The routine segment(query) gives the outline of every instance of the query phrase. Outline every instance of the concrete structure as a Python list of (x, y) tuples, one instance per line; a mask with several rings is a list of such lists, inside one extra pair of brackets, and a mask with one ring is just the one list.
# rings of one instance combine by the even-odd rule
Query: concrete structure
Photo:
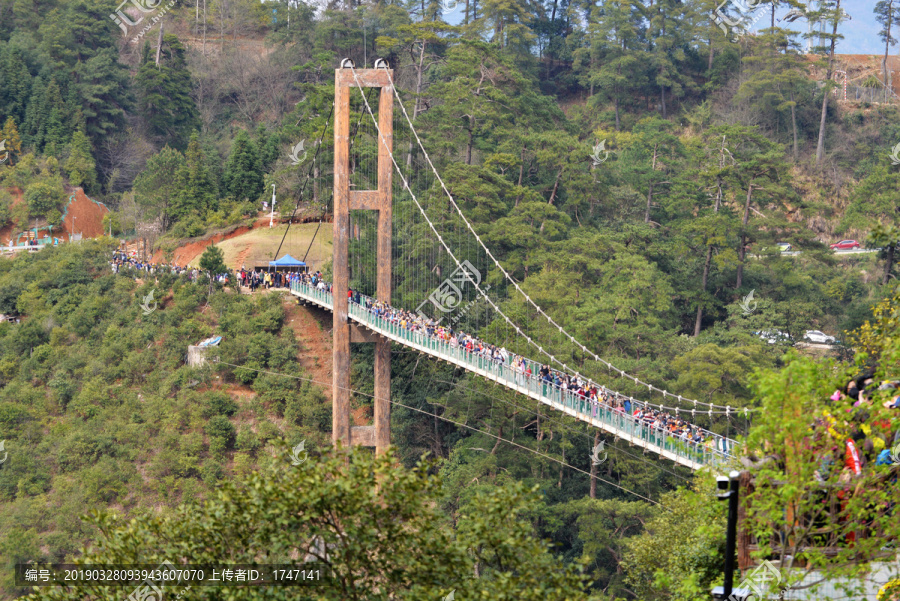
[[(390, 77), (393, 73), (384, 69), (362, 69), (340, 68), (335, 73), (335, 117), (333, 253), (333, 439), (335, 443), (375, 446), (380, 454), (390, 445), (390, 340), (381, 336), (368, 338), (375, 343), (374, 375), (374, 426), (350, 428), (350, 356), (351, 328), (348, 314), (350, 217), (350, 210), (378, 210), (377, 267), (377, 300), (391, 303), (392, 157), (393, 90)], [(378, 121), (383, 138), (378, 140), (378, 189), (365, 191), (350, 190), (349, 132), (350, 128), (350, 96), (356, 87), (380, 88)]]

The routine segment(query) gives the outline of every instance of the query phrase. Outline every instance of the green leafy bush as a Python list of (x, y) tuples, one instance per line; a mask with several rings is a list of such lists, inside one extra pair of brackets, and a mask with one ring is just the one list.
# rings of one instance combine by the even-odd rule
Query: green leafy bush
[(36, 181), (28, 186), (25, 192), (25, 200), (32, 216), (42, 216), (47, 214), (53, 210), (59, 211), (65, 198), (65, 194), (61, 185), (45, 181)]
[(224, 477), (224, 469), (221, 463), (213, 458), (205, 460), (201, 468), (201, 478), (208, 486), (212, 486)]
[(238, 431), (236, 441), (236, 449), (247, 452), (251, 455), (255, 455), (261, 444), (259, 438), (256, 433), (253, 432), (249, 426), (242, 426)]
[(235, 429), (232, 423), (225, 416), (217, 415), (210, 419), (205, 429), (206, 433), (210, 439), (210, 449), (222, 450), (233, 447), (235, 439)]
[(206, 394), (206, 408), (204, 412), (204, 417), (221, 416), (232, 416), (238, 411), (238, 406), (234, 400), (227, 394), (219, 391), (214, 391)]

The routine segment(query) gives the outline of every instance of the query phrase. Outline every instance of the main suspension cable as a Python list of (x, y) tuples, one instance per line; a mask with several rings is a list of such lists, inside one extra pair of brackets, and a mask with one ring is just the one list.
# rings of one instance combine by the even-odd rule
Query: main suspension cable
[[(310, 164), (307, 176), (302, 185), (297, 202), (289, 220), (284, 234), (274, 255), (273, 260), (277, 260), (280, 251), (289, 231), (295, 215), (303, 199), (303, 194), (308, 183), (312, 178), (312, 174), (317, 159), (321, 149), (323, 140), (334, 111), (334, 103), (332, 102), (331, 108), (320, 135), (315, 154)], [(312, 240), (310, 246), (312, 245)]]
[[(468, 280), (475, 287), (478, 292), (494, 310), (500, 316), (512, 327), (516, 330), (516, 333), (537, 349), (541, 354), (547, 357), (553, 362), (560, 366), (566, 371), (571, 371), (577, 374), (577, 370), (572, 369), (565, 363), (558, 359), (552, 354), (543, 348), (541, 344), (534, 340), (529, 336), (503, 312), (500, 308), (486, 293), (473, 278), (469, 277)], [(422, 206), (397, 162), (392, 153), (388, 153), (396, 171), (403, 183), (404, 189), (408, 191), (415, 204), (444, 249), (455, 263), (459, 269), (468, 274), (458, 259), (451, 250)], [(386, 145), (386, 141), (375, 116), (362, 89), (359, 79), (354, 67), (349, 67), (353, 75), (368, 112), (374, 124), (382, 143)], [(668, 407), (639, 401), (628, 395), (623, 395), (616, 392), (616, 396), (627, 398), (633, 402), (642, 404), (652, 407), (659, 407), (660, 410), (679, 412), (688, 412), (684, 408), (674, 407)], [(745, 408), (739, 410), (726, 406), (724, 412), (715, 411), (711, 408), (707, 411), (701, 411), (701, 413), (708, 413), (711, 419), (713, 414), (721, 414), (729, 415), (733, 412), (741, 411), (747, 413), (749, 409)], [(450, 197), (451, 202), (461, 217), (465, 220), (470, 231), (474, 234), (471, 225), (462, 214), (452, 197)], [(694, 404), (694, 409), (689, 410), (693, 417), (692, 421), (695, 421), (697, 412), (696, 407), (699, 401), (691, 400)], [(434, 173), (446, 191), (446, 188), (430, 161), (425, 153)], [(489, 253), (489, 252), (479, 238), (480, 245)], [(594, 355), (585, 346), (584, 351)], [(707, 403), (702, 403), (707, 406), (711, 407), (714, 405)], [(600, 386), (601, 389), (610, 390), (605, 386)], [(681, 400), (682, 398), (679, 394), (677, 399)], [(675, 396), (670, 393), (666, 393), (671, 396)], [(598, 356), (598, 360), (603, 361)], [(394, 92), (396, 96), (396, 88)]]
[(693, 403), (695, 407), (699, 404), (713, 408), (725, 409), (729, 414), (737, 409), (687, 398), (674, 394), (642, 381), (635, 376), (630, 375), (605, 360), (582, 344), (551, 317), (529, 296), (503, 267), (484, 243), (458, 205), (435, 167), (420, 138), (407, 112), (392, 78), (390, 71), (386, 66), (382, 66), (386, 73), (401, 109), (418, 144), (428, 164), (454, 208), (475, 238), (489, 257), (504, 276), (538, 313), (546, 319), (574, 344), (597, 361), (604, 364), (610, 369), (616, 371), (623, 377), (633, 380), (636, 385), (647, 386), (648, 390), (662, 393), (664, 398), (668, 397), (677, 398), (679, 402)]

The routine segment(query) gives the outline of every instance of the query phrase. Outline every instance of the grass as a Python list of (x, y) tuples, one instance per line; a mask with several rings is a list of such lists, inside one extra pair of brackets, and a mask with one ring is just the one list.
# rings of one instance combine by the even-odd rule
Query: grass
[[(238, 260), (241, 254), (249, 247), (249, 251), (242, 263), (249, 268), (256, 263), (272, 261), (288, 225), (280, 225), (270, 229), (266, 227), (259, 228), (217, 244), (223, 250), (225, 263), (230, 267), (239, 268)], [(317, 235), (313, 238), (318, 224), (313, 223), (291, 225), (280, 251), (278, 251), (278, 257), (288, 254), (299, 260), (303, 260), (308, 247), (309, 251), (306, 261), (313, 270), (322, 269), (332, 254), (332, 223), (322, 223)], [(190, 265), (195, 267), (199, 262), (199, 255)], [(310, 248), (310, 240), (314, 242)]]

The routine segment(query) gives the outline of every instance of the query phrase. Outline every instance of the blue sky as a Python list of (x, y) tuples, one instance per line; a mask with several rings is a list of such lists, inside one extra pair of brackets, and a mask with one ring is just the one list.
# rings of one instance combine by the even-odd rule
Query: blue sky
[[(851, 21), (842, 23), (839, 32), (844, 34), (845, 39), (840, 41), (835, 51), (842, 54), (883, 54), (884, 46), (877, 34), (880, 29), (873, 12), (875, 0), (844, 0), (841, 4), (851, 16)], [(891, 54), (896, 55), (900, 50), (900, 46), (892, 46)]]
[[(873, 11), (876, 0), (842, 0), (841, 6), (850, 16), (852, 20), (841, 22), (838, 32), (844, 36), (844, 40), (839, 40), (836, 50), (837, 54), (884, 54), (884, 45), (878, 36), (880, 27), (875, 18)], [(807, 23), (801, 19), (788, 26), (795, 30), (805, 31)], [(768, 27), (769, 19), (765, 17), (756, 27)], [(900, 46), (892, 46), (891, 55), (897, 55), (900, 50)], [(895, 37), (900, 33), (895, 27)], [(784, 10), (779, 17), (788, 11)], [(800, 42), (805, 45), (805, 41)]]

